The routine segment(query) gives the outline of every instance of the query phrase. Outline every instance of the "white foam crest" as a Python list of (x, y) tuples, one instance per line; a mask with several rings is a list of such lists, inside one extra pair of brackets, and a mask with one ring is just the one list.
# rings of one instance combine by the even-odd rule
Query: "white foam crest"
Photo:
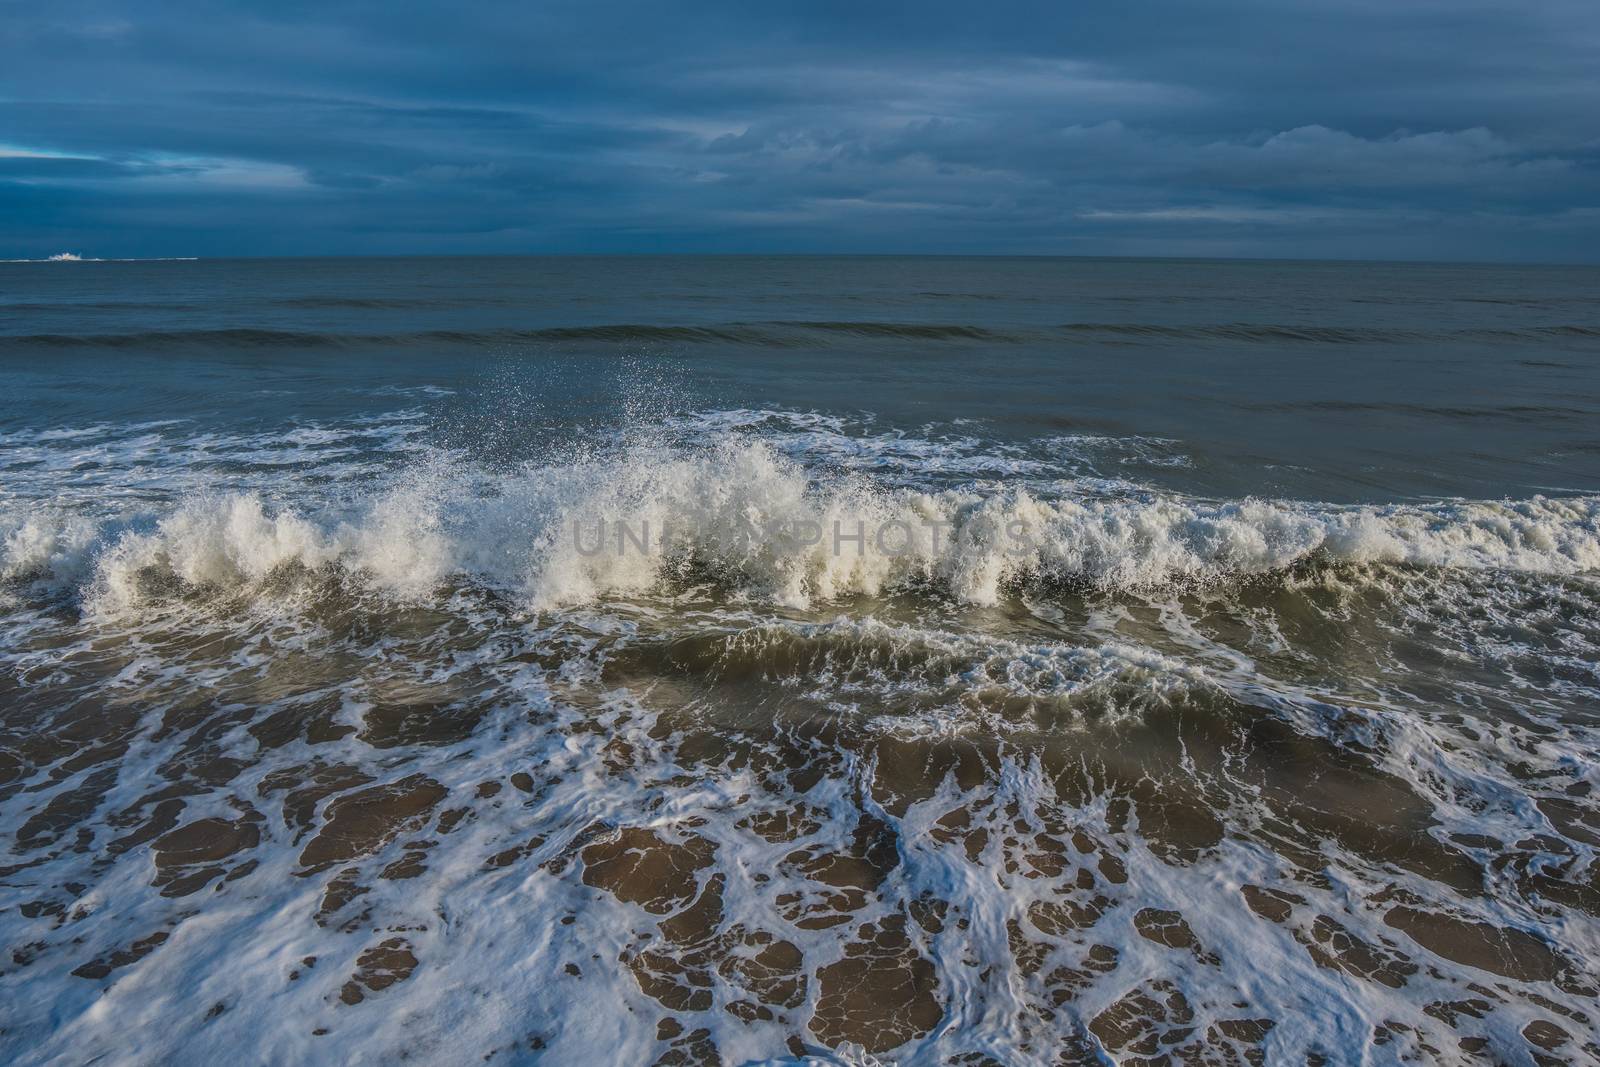
[[(1210, 503), (1169, 496), (1049, 498), (1021, 487), (923, 492), (878, 483), (862, 474), (816, 475), (759, 442), (726, 440), (707, 448), (639, 447), (619, 455), (583, 456), (502, 474), (434, 456), (358, 507), (333, 513), (272, 506), (257, 492), (192, 496), (145, 533), (126, 533), (99, 552), (95, 597), (104, 608), (138, 603), (152, 573), (192, 586), (234, 586), (257, 581), (291, 563), (313, 570), (337, 562), (389, 590), (417, 597), (456, 573), (525, 595), (535, 609), (655, 592), (672, 578), (708, 579), (733, 594), (795, 606), (900, 590), (931, 582), (966, 603), (993, 604), (1020, 582), (1037, 579), (1105, 590), (1153, 590), (1176, 583), (1219, 582), (1270, 574), (1310, 561), (1574, 575), (1600, 571), (1600, 500), (1589, 498), (1350, 507), (1263, 500)], [(84, 531), (49, 536), (35, 525), (7, 549), (8, 568), (78, 558), (86, 551)]]
[(462, 569), (458, 554), (460, 534), (446, 533), (443, 512), (448, 500), (431, 473), (405, 481), (376, 497), (351, 521), (317, 521), (288, 508), (271, 509), (258, 493), (236, 493), (191, 497), (147, 533), (126, 532), (99, 551), (86, 603), (96, 612), (114, 614), (134, 607), (166, 591), (174, 581), (185, 587), (229, 589), (256, 583), (288, 568), (314, 571), (337, 563), (355, 572), (382, 591), (410, 600), (426, 596), (446, 577)]
[(145, 576), (153, 574), (169, 577), (190, 586), (234, 586), (263, 578), (288, 562), (317, 567), (335, 558), (335, 548), (316, 526), (289, 510), (269, 516), (259, 495), (233, 494), (227, 496), (191, 499), (161, 521), (152, 533), (127, 533), (100, 555), (90, 602), (96, 608), (113, 612), (130, 608), (147, 598), (149, 586)]
[[(530, 589), (537, 604), (576, 603), (605, 593), (643, 593), (673, 568), (692, 564), (739, 590), (799, 606), (850, 594), (876, 595), (914, 580), (933, 579), (966, 602), (995, 603), (1008, 584), (1028, 577), (1080, 582), (1103, 589), (1154, 588), (1177, 581), (1207, 581), (1270, 573), (1310, 560), (1572, 574), (1600, 570), (1600, 502), (1591, 498), (1418, 506), (1349, 507), (1257, 500), (1213, 504), (1149, 494), (1130, 499), (1048, 499), (1018, 486), (997, 492), (964, 489), (924, 492), (879, 486), (858, 475), (816, 479), (759, 443), (726, 444), (695, 454), (637, 453), (620, 463), (564, 473), (573, 495), (561, 501), (559, 523), (532, 568)], [(615, 524), (638, 536), (648, 529), (666, 548), (648, 555), (620, 542)], [(602, 520), (610, 540), (597, 550)]]
[(100, 525), (83, 516), (49, 509), (45, 509), (15, 518), (0, 525), (0, 581), (23, 582), (72, 583), (84, 577), (91, 569), (93, 552), (101, 536)]
[(434, 464), (426, 466), (419, 476), (405, 480), (377, 498), (360, 523), (342, 527), (332, 542), (335, 552), (353, 559), (356, 566), (374, 578), (383, 589), (413, 598), (425, 595), (457, 567), (457, 540), (446, 531), (443, 513), (448, 497), (442, 488), (449, 476), (447, 467)]

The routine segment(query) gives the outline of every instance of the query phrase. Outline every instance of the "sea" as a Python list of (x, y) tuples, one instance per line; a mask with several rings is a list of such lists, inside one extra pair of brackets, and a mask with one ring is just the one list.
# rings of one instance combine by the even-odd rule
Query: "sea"
[(1600, 1058), (1600, 267), (1125, 259), (644, 256), (9, 262), (0, 267), (0, 1053), (7, 1064), (1203, 1064), (1574, 1063)]

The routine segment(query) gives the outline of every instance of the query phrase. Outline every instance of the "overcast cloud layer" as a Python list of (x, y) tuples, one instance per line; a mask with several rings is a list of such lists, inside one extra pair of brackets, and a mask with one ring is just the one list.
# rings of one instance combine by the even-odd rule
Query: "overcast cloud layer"
[(1141, 0), (1041, 3), (555, 3), (394, 4), (340, 0), (238, 3), (0, 0), (0, 258), (71, 251), (104, 256), (446, 252), (979, 252), (1600, 261), (1600, 4), (1592, 0)]

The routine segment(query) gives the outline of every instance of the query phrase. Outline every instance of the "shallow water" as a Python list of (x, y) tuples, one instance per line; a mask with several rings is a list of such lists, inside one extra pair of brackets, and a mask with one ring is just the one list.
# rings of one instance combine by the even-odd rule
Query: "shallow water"
[(658, 258), (0, 264), (0, 814), (1, 1050), (10, 1062), (360, 1062), (987, 1063), (1572, 1062), (1600, 1058), (1600, 801), (1600, 271), (1582, 269), (1063, 260)]

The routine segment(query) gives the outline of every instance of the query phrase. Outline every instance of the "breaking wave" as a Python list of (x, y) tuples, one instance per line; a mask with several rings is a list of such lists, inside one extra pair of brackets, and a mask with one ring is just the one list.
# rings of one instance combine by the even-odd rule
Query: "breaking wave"
[(926, 589), (972, 604), (994, 604), (1010, 592), (1042, 586), (1111, 593), (1245, 581), (1318, 565), (1371, 565), (1570, 576), (1600, 571), (1600, 499), (1588, 497), (1343, 507), (1268, 499), (1206, 501), (1152, 492), (1107, 496), (1067, 483), (974, 485), (930, 491), (884, 484), (860, 473), (812, 471), (762, 441), (726, 439), (708, 448), (637, 447), (616, 455), (574, 457), (499, 473), (439, 455), (413, 465), (382, 490), (337, 506), (301, 508), (255, 492), (193, 493), (167, 512), (97, 523), (77, 514), (35, 508), (4, 529), (3, 575), (8, 579), (73, 586), (101, 610), (122, 610), (165, 592), (241, 587), (290, 571), (341, 570), (385, 591), (417, 598), (454, 577), (485, 582), (543, 609), (661, 591), (676, 584), (706, 582), (740, 597), (795, 606)]

